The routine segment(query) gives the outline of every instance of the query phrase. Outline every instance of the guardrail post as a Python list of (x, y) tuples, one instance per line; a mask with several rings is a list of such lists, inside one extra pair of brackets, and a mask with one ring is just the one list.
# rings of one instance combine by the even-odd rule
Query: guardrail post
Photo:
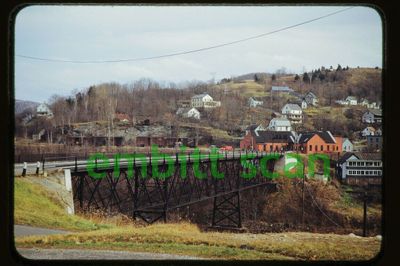
[(22, 176), (26, 176), (27, 167), (27, 163), (25, 162), (24, 161), (23, 167)]
[(75, 155), (75, 172), (77, 172), (77, 157)]

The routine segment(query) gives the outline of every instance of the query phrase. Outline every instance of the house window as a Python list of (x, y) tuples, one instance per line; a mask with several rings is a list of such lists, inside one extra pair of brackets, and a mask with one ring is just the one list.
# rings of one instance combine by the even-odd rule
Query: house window
[(274, 151), (273, 150), (273, 147), (274, 146), (270, 145), (270, 152)]
[(319, 146), (315, 145), (315, 151), (318, 151), (318, 147)]
[(312, 151), (312, 145), (309, 145), (309, 151)]
[(361, 174), (360, 173), (360, 171), (357, 171), (357, 175)]
[(320, 150), (323, 151), (323, 145), (321, 145)]
[(327, 151), (331, 150), (330, 149), (330, 146), (328, 144), (327, 146)]
[(336, 146), (336, 151), (338, 151), (338, 146)]

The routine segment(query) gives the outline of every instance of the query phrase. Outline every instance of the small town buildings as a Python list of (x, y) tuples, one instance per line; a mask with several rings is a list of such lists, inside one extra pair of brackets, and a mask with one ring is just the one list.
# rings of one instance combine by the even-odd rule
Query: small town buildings
[(304, 98), (305, 100), (308, 105), (317, 106), (318, 102), (318, 99), (316, 95), (310, 91), (304, 96)]
[(270, 152), (281, 152), (293, 149), (295, 138), (294, 134), (291, 132), (266, 131), (258, 131), (257, 134), (253, 131), (250, 131), (240, 142), (240, 148), (244, 150), (250, 150)]
[(290, 120), (292, 124), (302, 123), (303, 116), (301, 107), (300, 106), (296, 104), (292, 104), (288, 103), (282, 109), (282, 116)]
[(271, 89), (271, 93), (290, 93), (294, 91), (294, 90), (290, 88), (287, 86), (272, 86)]
[(292, 129), (290, 121), (286, 118), (273, 118), (270, 122), (268, 126), (268, 129), (272, 131), (292, 131)]
[(177, 115), (181, 115), (183, 117), (187, 118), (191, 118), (200, 119), (200, 113), (196, 108), (186, 107), (181, 107), (180, 109), (179, 107), (176, 113)]
[(353, 96), (348, 96), (345, 101), (348, 102), (348, 105), (357, 105), (357, 98)]
[(36, 111), (37, 116), (41, 116), (52, 117), (53, 115), (52, 111), (50, 109), (47, 104), (43, 103), (42, 103), (37, 106)]
[(361, 136), (365, 137), (368, 136), (375, 135), (375, 129), (373, 127), (369, 126), (367, 127), (363, 130), (361, 132)]
[(212, 97), (209, 94), (205, 93), (201, 93), (203, 94), (196, 95), (191, 98), (191, 106), (197, 108), (213, 108), (221, 106), (221, 102), (219, 101), (214, 101)]
[(299, 152), (307, 154), (316, 153), (340, 153), (342, 150), (342, 145), (337, 143), (336, 138), (332, 135), (330, 131), (319, 131), (315, 132), (303, 132), (299, 133), (296, 139), (296, 143), (294, 146), (295, 151), (299, 151)]
[(383, 140), (383, 136), (381, 135), (368, 135), (370, 136), (366, 136), (367, 142), (367, 147), (369, 151), (380, 151), (382, 150)]
[(250, 107), (254, 108), (260, 105), (260, 106), (263, 105), (263, 101), (259, 100), (255, 99), (257, 98), (251, 97), (250, 97), (248, 101)]
[(382, 180), (383, 168), (382, 162), (381, 153), (356, 153), (348, 152), (343, 155), (338, 161), (336, 169), (337, 176), (339, 180), (346, 184), (352, 185), (356, 185), (367, 186), (370, 184), (381, 184)]
[(378, 109), (371, 109), (369, 110), (363, 114), (362, 118), (362, 122), (367, 123), (381, 123), (382, 121), (382, 110)]

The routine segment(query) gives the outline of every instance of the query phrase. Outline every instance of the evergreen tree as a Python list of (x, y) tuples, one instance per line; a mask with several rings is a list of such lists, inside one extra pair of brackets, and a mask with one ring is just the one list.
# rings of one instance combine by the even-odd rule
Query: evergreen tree
[(312, 75), (311, 80), (311, 82), (314, 82), (318, 76), (317, 73), (318, 72), (314, 72)]
[(259, 79), (256, 73), (254, 76), (254, 81), (257, 82), (259, 81)]
[(298, 81), (300, 78), (298, 74), (296, 74), (294, 78), (295, 81)]
[(274, 81), (276, 80), (276, 75), (274, 73), (271, 77), (271, 80)]
[(308, 74), (305, 72), (303, 75), (303, 82), (308, 83), (310, 83), (310, 79)]
[(341, 71), (342, 69), (341, 65), (339, 63), (338, 66), (336, 70), (337, 71)]

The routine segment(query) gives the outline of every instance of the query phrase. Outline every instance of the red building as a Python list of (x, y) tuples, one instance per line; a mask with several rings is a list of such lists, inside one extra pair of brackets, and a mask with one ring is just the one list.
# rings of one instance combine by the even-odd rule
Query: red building
[(317, 132), (307, 132), (299, 133), (297, 141), (294, 147), (295, 150), (306, 154), (315, 153), (337, 153), (342, 152), (342, 142), (341, 138), (336, 138), (332, 135), (330, 131), (319, 131)]
[(271, 152), (281, 151), (292, 150), (294, 145), (295, 137), (291, 132), (266, 131), (257, 131), (249, 130), (246, 135), (240, 142), (240, 148), (243, 150), (251, 150)]

